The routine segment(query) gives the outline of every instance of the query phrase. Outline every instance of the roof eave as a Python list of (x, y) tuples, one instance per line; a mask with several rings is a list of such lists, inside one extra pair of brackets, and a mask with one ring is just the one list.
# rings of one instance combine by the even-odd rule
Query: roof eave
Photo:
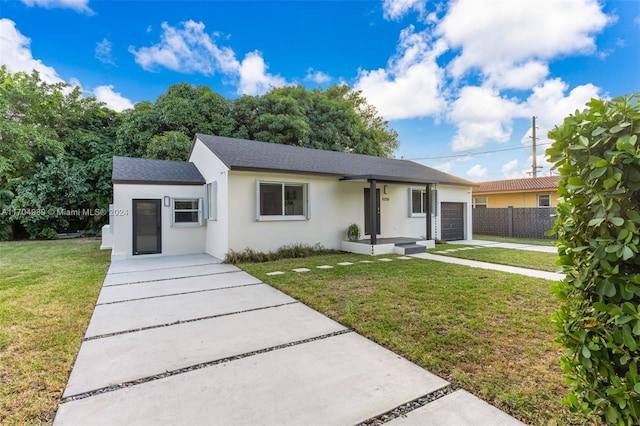
[(201, 181), (169, 181), (147, 180), (136, 180), (116, 179), (112, 179), (112, 184), (128, 184), (151, 185), (163, 185), (186, 186), (198, 186), (203, 185), (207, 182)]

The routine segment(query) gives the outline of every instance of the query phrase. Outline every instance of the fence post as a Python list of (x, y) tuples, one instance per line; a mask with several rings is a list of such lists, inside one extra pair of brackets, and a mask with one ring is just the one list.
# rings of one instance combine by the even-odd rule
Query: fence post
[(508, 225), (508, 235), (509, 237), (513, 237), (513, 206), (509, 206), (508, 209), (508, 215), (507, 219)]

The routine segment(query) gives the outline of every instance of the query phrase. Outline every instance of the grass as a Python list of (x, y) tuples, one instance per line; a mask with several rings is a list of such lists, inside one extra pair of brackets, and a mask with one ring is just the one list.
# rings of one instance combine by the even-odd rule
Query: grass
[[(435, 249), (429, 249), (428, 252), (430, 253), (465, 259), (486, 262), (518, 267), (541, 270), (551, 272), (556, 272), (558, 268), (556, 264), (558, 257), (556, 253), (548, 253), (500, 248), (473, 246), (450, 244), (437, 245)], [(464, 250), (444, 253), (444, 250), (456, 249), (466, 247), (473, 247), (473, 250)]]
[[(342, 254), (256, 264), (241, 264), (243, 269), (297, 299), (421, 366), (484, 399), (528, 424), (540, 425), (569, 424), (573, 419), (559, 399), (567, 392), (559, 366), (560, 349), (553, 341), (556, 335), (549, 317), (560, 305), (549, 289), (550, 281), (493, 271), (483, 270), (417, 259), (380, 262), (374, 257)], [(290, 270), (299, 267), (312, 268), (308, 273), (295, 273)], [(289, 271), (283, 275), (267, 276), (266, 272)], [(356, 262), (351, 266), (334, 266), (342, 261)], [(318, 269), (314, 267), (325, 264), (334, 265), (333, 269)], [(375, 260), (372, 264), (360, 263), (361, 260)]]
[(109, 263), (109, 251), (99, 251), (99, 241), (86, 239), (55, 241), (0, 242), (0, 424), (40, 424), (52, 421), (90, 317)]
[(492, 241), (510, 243), (523, 244), (538, 245), (549, 246), (553, 246), (556, 240), (543, 239), (523, 238), (507, 237), (503, 237), (484, 235), (478, 235), (474, 234), (472, 239), (477, 240)]

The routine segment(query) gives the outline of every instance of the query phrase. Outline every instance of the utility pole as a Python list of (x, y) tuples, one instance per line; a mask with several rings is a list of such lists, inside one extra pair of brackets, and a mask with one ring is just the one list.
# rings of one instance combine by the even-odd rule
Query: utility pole
[(532, 164), (532, 177), (535, 178), (537, 177), (537, 161), (536, 142), (537, 138), (536, 137), (536, 116), (532, 116), (532, 153), (533, 157)]

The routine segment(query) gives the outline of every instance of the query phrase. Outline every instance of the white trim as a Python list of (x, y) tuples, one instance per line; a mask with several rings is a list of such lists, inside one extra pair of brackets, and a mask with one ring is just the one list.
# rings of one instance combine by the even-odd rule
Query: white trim
[(210, 221), (217, 221), (217, 210), (218, 205), (217, 196), (218, 192), (217, 181), (213, 181), (206, 185), (206, 199), (205, 210), (206, 212), (205, 217)]
[[(302, 182), (279, 181), (265, 180), (256, 180), (256, 221), (264, 222), (275, 221), (304, 221), (309, 220), (309, 184)], [(282, 189), (282, 198), (281, 202), (283, 214), (279, 215), (261, 215), (260, 209), (261, 207), (260, 192), (261, 184), (281, 185)], [(302, 188), (303, 194), (303, 215), (286, 215), (285, 212), (286, 203), (285, 198), (285, 186), (298, 186)]]
[[(536, 199), (537, 203), (537, 207), (551, 207), (551, 195), (549, 194), (537, 194)], [(543, 206), (544, 205), (540, 205), (540, 197), (542, 197), (546, 195), (548, 204)]]
[[(410, 187), (408, 190), (409, 198), (408, 203), (409, 201), (408, 210), (408, 216), (412, 218), (426, 218), (426, 207), (424, 204), (424, 197), (426, 194), (426, 188), (414, 187)], [(421, 213), (413, 213), (413, 191), (420, 191), (420, 195)]]
[[(171, 198), (171, 227), (197, 227), (203, 225), (203, 198)], [(198, 217), (197, 221), (191, 222), (175, 222), (175, 216), (176, 212), (197, 212)], [(193, 209), (181, 209), (177, 211), (175, 207), (176, 203), (181, 201), (190, 202), (197, 201), (197, 210)]]

